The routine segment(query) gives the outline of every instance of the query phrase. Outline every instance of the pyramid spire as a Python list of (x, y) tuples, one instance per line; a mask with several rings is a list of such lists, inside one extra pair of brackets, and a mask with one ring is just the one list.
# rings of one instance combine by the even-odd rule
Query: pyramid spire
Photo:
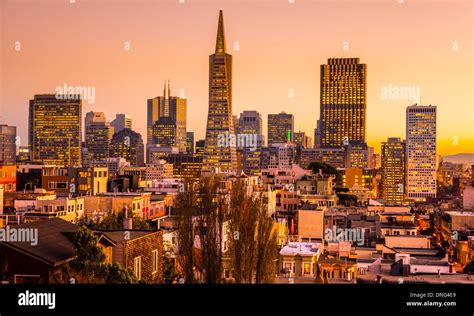
[(215, 53), (218, 54), (220, 53), (225, 55), (226, 51), (225, 34), (224, 29), (224, 25), (223, 10), (221, 9), (220, 8), (219, 15), (218, 29), (217, 36)]

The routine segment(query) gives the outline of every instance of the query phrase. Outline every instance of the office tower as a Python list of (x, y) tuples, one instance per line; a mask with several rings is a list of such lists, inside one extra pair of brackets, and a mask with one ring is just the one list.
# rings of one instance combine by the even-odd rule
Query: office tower
[(26, 163), (30, 161), (30, 148), (27, 146), (19, 146), (18, 151), (17, 159), (16, 160), (18, 164), (22, 164)]
[(262, 134), (262, 121), (261, 114), (256, 111), (244, 111), (240, 114), (237, 134), (241, 136), (252, 137), (251, 142), (242, 148), (242, 169), (245, 174), (250, 175), (259, 175), (261, 168), (261, 161), (262, 147), (264, 144), (264, 137)]
[(114, 129), (114, 133), (117, 133), (124, 129), (132, 129), (132, 118), (130, 115), (126, 114), (116, 114), (116, 118), (110, 123), (111, 125)]
[(192, 181), (190, 182), (199, 181), (202, 167), (202, 156), (198, 156), (190, 154), (171, 154), (162, 159), (173, 165), (173, 176), (181, 179), (185, 181)]
[(15, 165), (16, 157), (16, 126), (0, 125), (0, 165)]
[(35, 95), (33, 100), (30, 100), (29, 107), (29, 144), (31, 151), (32, 161), (43, 162), (46, 164), (70, 166), (81, 166), (81, 161), (82, 115), (82, 101), (79, 96), (65, 95), (43, 94), (45, 95)]
[(422, 200), (431, 197), (436, 197), (437, 186), (436, 177), (437, 170), (436, 139), (436, 106), (424, 106), (416, 105), (407, 107), (406, 114), (406, 174), (407, 172), (406, 181), (407, 196), (409, 199)]
[(187, 132), (186, 135), (186, 152), (189, 154), (194, 154), (194, 132)]
[(321, 89), (320, 98), (321, 147), (326, 148), (338, 148), (351, 142), (356, 142), (365, 143), (366, 135), (366, 122), (367, 94), (366, 85), (367, 69), (366, 64), (359, 64), (359, 58), (329, 58), (327, 64), (321, 65), (320, 89)]
[(311, 163), (316, 162), (322, 162), (330, 165), (336, 168), (345, 168), (345, 159), (346, 157), (344, 148), (310, 148), (308, 149), (302, 149), (301, 153), (300, 164), (301, 168), (308, 168)]
[(196, 144), (195, 149), (195, 156), (199, 157), (203, 157), (204, 153), (205, 145), (205, 140), (199, 140), (194, 144)]
[(235, 134), (238, 134), (239, 128), (239, 121), (237, 115), (233, 115), (232, 117), (234, 118), (232, 119), (234, 126), (234, 130)]
[(345, 167), (350, 168), (348, 167), (359, 168), (370, 168), (370, 169), (374, 168), (373, 156), (374, 152), (373, 147), (370, 147), (365, 143), (352, 142), (345, 146), (346, 152), (345, 163)]
[(153, 125), (152, 144), (156, 144), (165, 147), (176, 147), (176, 131), (177, 131), (175, 123), (171, 117), (163, 116), (158, 119)]
[(302, 148), (312, 148), (312, 141), (311, 137), (305, 135), (307, 134), (304, 132), (299, 131), (294, 133), (293, 141), (295, 146)]
[(405, 189), (405, 160), (406, 146), (405, 141), (403, 141), (399, 138), (388, 138), (386, 142), (382, 142), (381, 151), (381, 169), (382, 173), (381, 184), (382, 198), (391, 203), (400, 204), (404, 201)]
[(255, 134), (262, 135), (262, 118), (260, 113), (256, 111), (243, 111), (240, 115), (239, 119), (238, 120), (238, 129), (237, 133), (240, 134)]
[(119, 157), (123, 158), (133, 166), (140, 167), (144, 165), (144, 146), (142, 136), (138, 133), (137, 133), (127, 128), (113, 135), (110, 146), (110, 157)]
[(321, 144), (321, 121), (319, 120), (317, 120), (316, 128), (314, 130), (314, 141), (313, 148), (320, 148)]
[(95, 112), (91, 111), (86, 114), (85, 121), (85, 146), (87, 150), (89, 161), (93, 163), (99, 161), (105, 160), (109, 155), (109, 151), (110, 141), (114, 133), (114, 128), (107, 121), (104, 112)]
[(292, 114), (287, 114), (284, 112), (277, 114), (268, 114), (268, 125), (267, 130), (268, 146), (272, 146), (274, 144), (284, 144), (288, 142), (293, 142), (294, 122), (294, 118)]
[(219, 144), (219, 138), (225, 135), (225, 137), (231, 137), (235, 136), (232, 112), (232, 56), (226, 53), (226, 48), (224, 26), (223, 13), (220, 9), (215, 53), (209, 56), (209, 104), (202, 171), (203, 174), (208, 174), (219, 168), (223, 172), (235, 171), (237, 167), (237, 161), (235, 143), (231, 142), (223, 146)]
[[(171, 96), (171, 90), (169, 81), (164, 83), (163, 96), (156, 97), (147, 101), (147, 144), (159, 144), (165, 146), (169, 146), (178, 147), (181, 152), (186, 152), (186, 146), (187, 100), (176, 96)], [(158, 139), (153, 137), (160, 131), (157, 132), (158, 125), (164, 125), (168, 129), (173, 128), (171, 123), (174, 123), (174, 132), (167, 131), (165, 138), (165, 143), (161, 143)], [(170, 146), (170, 137), (172, 137), (172, 141)]]

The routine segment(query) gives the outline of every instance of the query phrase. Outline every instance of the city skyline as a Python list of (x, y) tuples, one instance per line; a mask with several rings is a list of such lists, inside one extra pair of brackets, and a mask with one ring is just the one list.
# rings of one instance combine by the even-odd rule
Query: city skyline
[[(31, 10), (39, 10), (34, 34), (40, 35), (69, 15), (80, 17), (87, 21), (91, 7), (108, 8), (122, 17), (127, 16), (126, 4), (109, 5), (84, 2), (61, 4), (57, 1), (39, 6), (27, 1), (29, 5), (20, 12), (21, 4), (2, 2), (4, 13), (15, 12), (15, 21), (10, 21), (9, 14), (5, 14), (5, 24), (14, 26), (4, 30), (4, 42), (2, 49), (3, 73), (1, 103), (2, 124), (17, 126), (17, 133), (21, 138), (20, 146), (27, 144), (27, 102), (36, 94), (53, 93), (56, 87), (65, 85), (94, 87), (97, 94), (93, 103), (83, 100), (82, 119), (88, 111), (101, 111), (110, 120), (118, 113), (127, 113), (133, 117), (134, 129), (146, 139), (146, 102), (149, 97), (161, 94), (162, 83), (166, 78), (171, 80), (178, 95), (182, 91), (188, 102), (189, 131), (195, 132), (195, 140), (203, 139), (205, 130), (204, 121), (208, 102), (206, 58), (213, 46), (216, 13), (222, 6), (227, 16), (228, 49), (234, 57), (234, 81), (233, 114), (237, 115), (246, 110), (257, 110), (264, 117), (284, 111), (295, 116), (295, 132), (302, 130), (312, 136), (319, 114), (319, 67), (333, 56), (360, 58), (367, 66), (368, 95), (367, 108), (367, 141), (378, 153), (382, 142), (388, 137), (405, 138), (405, 109), (416, 100), (394, 100), (397, 87), (418, 88), (420, 104), (432, 104), (438, 107), (438, 153), (442, 155), (472, 151), (474, 140), (472, 128), (472, 93), (468, 93), (472, 85), (472, 68), (466, 67), (473, 50), (469, 30), (457, 31), (457, 23), (448, 24), (452, 32), (434, 29), (426, 35), (439, 34), (439, 40), (429, 37), (416, 47), (420, 52), (404, 51), (399, 43), (418, 43), (424, 31), (406, 25), (395, 30), (398, 50), (387, 53), (385, 45), (375, 45), (375, 50), (364, 49), (364, 40), (360, 33), (350, 30), (346, 24), (336, 31), (325, 34), (322, 41), (317, 41), (320, 31), (312, 27), (319, 22), (293, 21), (283, 29), (260, 14), (266, 10), (265, 3), (232, 3), (206, 2), (201, 4), (166, 2), (155, 4), (145, 3), (139, 16), (150, 14), (145, 9), (156, 6), (180, 18), (191, 14), (193, 18), (178, 25), (173, 20), (165, 33), (148, 31), (143, 37), (137, 38), (136, 29), (123, 36), (111, 31), (111, 39), (103, 33), (83, 37), (81, 43), (103, 41), (114, 46), (106, 48), (113, 62), (107, 62), (97, 55), (97, 47), (70, 53), (70, 37), (62, 37), (69, 57), (65, 59), (51, 44), (52, 54), (34, 54), (34, 40), (22, 31), (34, 22), (25, 20)], [(383, 11), (389, 21), (400, 15), (405, 19), (428, 4), (398, 3), (362, 4), (368, 11), (349, 5), (297, 1), (293, 3), (272, 4), (272, 17), (280, 17), (289, 22), (294, 16), (285, 10), (290, 6), (300, 16), (304, 16), (304, 9), (318, 7), (329, 12), (337, 11), (343, 16), (350, 11), (375, 15)], [(433, 19), (444, 10), (452, 10), (459, 21), (470, 20), (469, 14), (462, 13), (463, 2), (451, 8), (448, 4), (429, 3), (431, 12), (420, 19)], [(160, 52), (153, 58), (147, 54), (155, 52), (153, 34), (160, 38), (168, 38), (169, 47)], [(41, 12), (48, 10), (64, 10), (54, 23), (44, 25)], [(76, 35), (85, 34), (78, 29), (66, 24), (65, 29)], [(124, 63), (121, 78), (113, 70), (117, 66), (116, 62)], [(295, 49), (288, 51), (285, 42), (309, 49)], [(57, 66), (46, 75), (40, 70), (49, 65)], [(435, 64), (439, 76), (434, 76), (427, 70)], [(60, 67), (69, 58), (76, 60), (78, 65), (69, 63), (67, 67)], [(387, 39), (371, 34), (373, 41), (381, 43)], [(263, 22), (253, 28), (255, 32), (249, 33), (250, 22)], [(431, 48), (437, 55), (422, 59)], [(379, 59), (391, 56), (392, 64), (387, 64)], [(25, 70), (33, 65), (37, 68), (33, 74)], [(451, 74), (456, 74), (457, 80), (445, 81)], [(299, 26), (303, 34), (292, 37)], [(295, 59), (302, 59), (306, 65), (304, 69)], [(385, 124), (386, 117), (397, 124)], [(192, 38), (196, 32), (205, 37)], [(267, 120), (264, 119), (263, 130), (267, 130)], [(452, 103), (457, 103), (456, 111), (452, 111)], [(108, 23), (118, 23), (115, 19), (109, 18)], [(146, 23), (141, 23), (135, 28), (142, 29)], [(279, 73), (281, 78), (268, 79)], [(13, 49), (20, 41), (20, 50)], [(274, 37), (281, 33), (282, 41)], [(262, 60), (262, 52), (266, 53), (266, 60)], [(114, 75), (114, 80), (108, 80), (108, 75)], [(130, 51), (124, 50), (128, 41)], [(182, 51), (182, 58), (174, 57)], [(197, 9), (199, 14), (193, 14), (192, 9)], [(256, 72), (254, 63), (260, 63)], [(149, 72), (157, 75), (150, 79)], [(241, 24), (244, 15), (247, 23)], [(143, 62), (137, 65), (136, 57)], [(88, 26), (80, 24), (87, 32)], [(84, 70), (76, 68), (85, 64)], [(7, 111), (12, 107), (19, 111)], [(182, 49), (188, 45), (193, 49)], [(438, 88), (442, 81), (443, 89)], [(308, 44), (316, 40), (317, 44)], [(98, 62), (101, 66), (95, 69)]]

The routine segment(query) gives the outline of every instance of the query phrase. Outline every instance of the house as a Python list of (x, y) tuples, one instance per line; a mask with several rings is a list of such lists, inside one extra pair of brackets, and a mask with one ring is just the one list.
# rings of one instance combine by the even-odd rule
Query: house
[(116, 244), (112, 251), (112, 259), (114, 263), (118, 263), (126, 269), (132, 269), (137, 279), (145, 283), (163, 283), (163, 278), (162, 265), (163, 239), (162, 232), (154, 230), (137, 230), (131, 229), (129, 230), (109, 230), (105, 231), (97, 230), (95, 231), (104, 233), (113, 240)]
[(316, 265), (321, 254), (321, 243), (307, 242), (290, 242), (282, 248), (279, 253), (280, 259), (280, 271), (285, 274), (291, 277), (297, 277), (301, 276), (308, 277), (316, 277), (317, 269)]
[[(55, 218), (47, 220), (8, 227), (10, 231), (14, 229), (18, 232), (22, 232), (22, 236), (29, 237), (21, 241), (0, 241), (0, 279), (3, 282), (14, 283), (64, 283), (70, 280), (64, 280), (62, 274), (62, 270), (67, 267), (68, 263), (76, 257), (77, 250), (73, 243), (74, 236), (79, 227), (69, 222), (59, 218)], [(98, 234), (98, 245), (103, 249), (105, 254), (110, 253), (112, 248), (116, 244), (104, 234)]]

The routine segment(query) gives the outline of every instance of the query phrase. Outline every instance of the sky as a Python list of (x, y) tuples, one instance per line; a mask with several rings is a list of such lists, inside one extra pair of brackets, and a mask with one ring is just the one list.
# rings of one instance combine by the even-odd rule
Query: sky
[[(332, 57), (358, 57), (368, 68), (367, 141), (379, 153), (381, 142), (390, 137), (405, 137), (405, 108), (413, 103), (437, 105), (438, 154), (474, 153), (474, 35), (474, 2), (469, 0), (416, 1), (412, 0), (122, 0), (0, 0), (0, 124), (16, 125), (21, 145), (27, 145), (28, 100), (41, 93), (55, 93), (57, 86), (88, 87), (95, 90), (95, 98), (83, 101), (83, 117), (90, 110), (104, 112), (110, 121), (118, 113), (127, 113), (133, 117), (133, 128), (146, 139), (146, 100), (163, 94), (163, 80), (170, 80), (172, 96), (181, 94), (188, 99), (188, 131), (195, 131), (195, 139), (204, 139), (208, 106), (208, 56), (214, 52), (219, 9), (223, 8), (228, 53), (233, 55), (233, 114), (237, 115), (244, 110), (257, 110), (263, 115), (265, 135), (268, 114), (284, 111), (295, 115), (295, 131), (302, 130), (312, 137), (319, 114), (320, 66)], [(397, 96), (396, 91), (405, 88), (412, 93)]]

